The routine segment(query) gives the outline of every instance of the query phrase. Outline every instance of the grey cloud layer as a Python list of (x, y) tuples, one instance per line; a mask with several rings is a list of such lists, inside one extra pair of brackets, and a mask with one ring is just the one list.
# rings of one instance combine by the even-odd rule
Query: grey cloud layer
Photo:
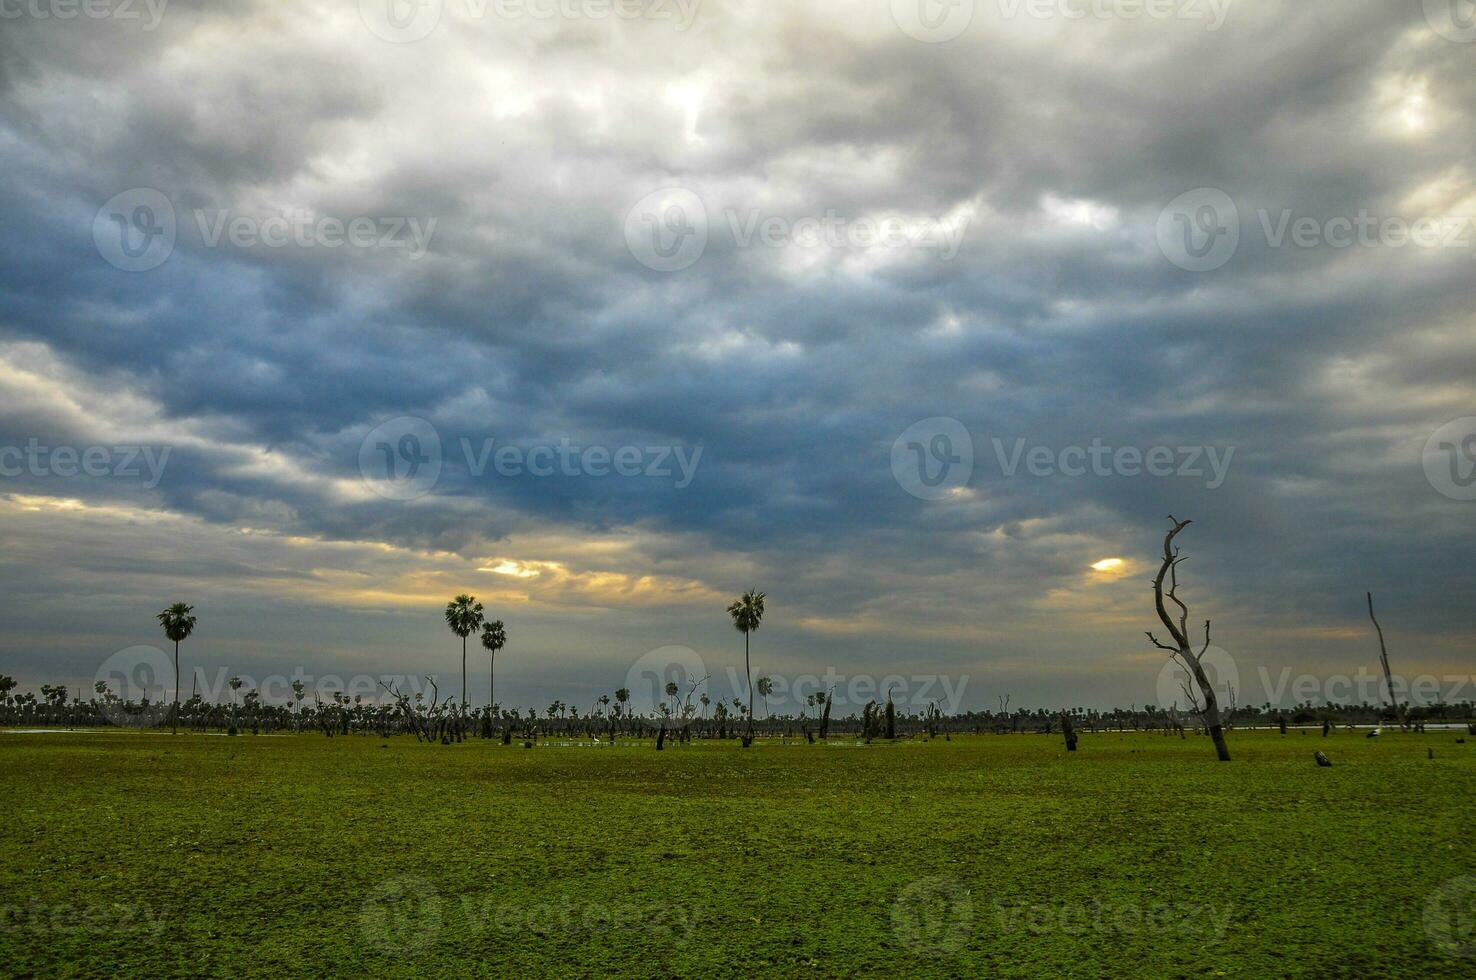
[[(481, 556), (512, 535), (555, 526), (596, 541), (628, 527), (676, 535), (682, 546), (651, 544), (641, 562), (724, 591), (760, 584), (799, 618), (866, 624), (844, 638), (776, 624), (774, 654), (799, 665), (839, 655), (879, 665), (911, 653), (986, 676), (1022, 659), (1089, 665), (1124, 699), (1142, 701), (1117, 674), (1147, 622), (1142, 576), (1168, 512), (1192, 516), (1196, 608), (1224, 623), (1248, 663), (1362, 655), (1355, 647), (1286, 639), (1291, 628), (1355, 629), (1362, 590), (1384, 593), (1435, 667), (1469, 652), (1471, 506), (1435, 494), (1419, 465), (1426, 438), (1447, 420), (1473, 413), (1475, 249), (1273, 248), (1259, 232), (1258, 210), (1318, 217), (1476, 213), (1475, 46), (1439, 37), (1414, 3), (1235, 3), (1219, 31), (1194, 22), (1004, 18), (1000, 3), (979, 4), (969, 31), (944, 45), (909, 38), (879, 3), (703, 4), (689, 31), (655, 20), (472, 20), (454, 3), (430, 38), (401, 46), (372, 36), (352, 3), (292, 7), (171, 3), (156, 31), (121, 22), (8, 21), (0, 35), (0, 330), (10, 367), (51, 387), (0, 386), (0, 444), (168, 439), (176, 451), (156, 492), (108, 480), (67, 482), (62, 496), (154, 506), (227, 526)], [(357, 482), (363, 434), (402, 414), (432, 419), (443, 440), (705, 447), (690, 488), (643, 479), (478, 479), (450, 452), (437, 492), (412, 504), (336, 493), (334, 481)], [(379, 249), (206, 247), (195, 211), (265, 217), (288, 209), (437, 221), (424, 259)], [(993, 460), (990, 438), (1047, 445), (1235, 447), (1223, 487), (1176, 479), (1005, 476)], [(817, 219), (828, 212), (967, 221), (956, 257), (921, 250), (742, 246), (726, 233), (725, 214)], [(893, 439), (932, 415), (961, 420), (976, 443), (971, 497), (924, 503), (901, 491), (889, 467)], [(711, 217), (708, 249), (692, 267), (667, 275), (635, 262), (622, 232), (628, 209), (655, 188), (676, 185), (698, 194)], [(140, 185), (163, 191), (178, 212), (178, 244), (159, 269), (130, 275), (102, 262), (90, 236), (99, 205)], [(1168, 200), (1199, 186), (1224, 189), (1242, 212), (1242, 245), (1224, 268), (1195, 275), (1159, 252), (1154, 225)], [(630, 629), (630, 650), (684, 640), (653, 610)], [(1084, 565), (1110, 554), (1139, 563), (1122, 582), (1088, 583)], [(1054, 674), (1035, 690), (1085, 701), (1104, 686)], [(256, 574), (222, 555), (218, 565), (169, 572), (181, 582)], [(0, 490), (55, 494), (57, 482), (21, 478)], [(9, 582), (31, 574), (35, 555), (5, 562)], [(86, 545), (105, 564), (112, 546), (102, 534)], [(97, 637), (103, 656), (136, 635)], [(94, 432), (120, 413), (131, 432)]]

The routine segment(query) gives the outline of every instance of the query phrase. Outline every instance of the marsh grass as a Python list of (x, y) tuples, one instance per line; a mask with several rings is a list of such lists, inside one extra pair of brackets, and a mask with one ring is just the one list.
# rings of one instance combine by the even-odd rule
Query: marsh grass
[[(1476, 872), (1470, 809), (1476, 797), (1476, 753), (1448, 732), (1322, 737), (1234, 732), (1235, 763), (1219, 764), (1203, 738), (1084, 734), (1074, 755), (1052, 736), (991, 736), (849, 745), (690, 743), (656, 754), (649, 743), (579, 748), (540, 743), (536, 752), (476, 739), (450, 748), (368, 737), (217, 738), (89, 733), (0, 736), (1, 951), (4, 975), (264, 975), (268, 974), (654, 976), (1001, 976), (1006, 975), (1473, 976), (1476, 962), (1443, 953), (1424, 922), (1430, 898), (1445, 883)], [(1335, 767), (1316, 768), (1313, 750), (1327, 751)]]

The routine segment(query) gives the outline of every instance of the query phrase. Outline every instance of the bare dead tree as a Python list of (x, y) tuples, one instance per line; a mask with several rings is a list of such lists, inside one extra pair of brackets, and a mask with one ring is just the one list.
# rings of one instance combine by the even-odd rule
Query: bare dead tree
[(387, 684), (382, 680), (378, 683), (390, 694), (401, 714), (403, 724), (410, 729), (415, 736), (417, 742), (429, 741), (429, 734), (425, 727), (423, 718), (411, 706), (409, 697), (399, 692), (397, 688)]
[(1398, 722), (1402, 729), (1406, 725), (1403, 710), (1399, 702), (1393, 686), (1392, 674), (1382, 629), (1375, 616), (1371, 591), (1367, 595), (1369, 615), (1377, 631), (1380, 647), (1380, 658), (1392, 709)]
[(314, 695), (317, 708), (316, 716), (319, 724), (325, 735), (330, 738), (333, 737), (335, 727), (332, 723), (325, 708), (319, 693), (315, 690)]
[[(1210, 734), (1220, 761), (1230, 761), (1219, 707), (1215, 693), (1202, 664), (1202, 658), (1211, 644), (1209, 619), (1205, 621), (1203, 646), (1196, 654), (1188, 635), (1189, 608), (1177, 595), (1177, 567), (1185, 560), (1174, 540), (1192, 521), (1180, 521), (1170, 515), (1169, 520), (1173, 526), (1164, 539), (1162, 564), (1153, 582), (1156, 613), (1168, 632), (1173, 645), (1162, 643), (1150, 630), (1146, 635), (1155, 646), (1168, 652), (1185, 667), (1197, 686), (1200, 697), (1196, 700), (1191, 693), (1191, 701)], [(1172, 614), (1168, 607), (1170, 602), (1175, 608)], [(1190, 693), (1186, 684), (1186, 694)]]
[(1177, 733), (1182, 740), (1186, 739), (1183, 721), (1180, 716), (1177, 707), (1177, 703), (1169, 708), (1169, 721), (1174, 733)]
[(683, 723), (682, 733), (685, 741), (690, 741), (690, 734), (691, 722), (696, 713), (696, 709), (692, 706), (692, 700), (698, 689), (710, 679), (710, 673), (692, 682), (684, 700), (681, 702), (680, 717)]
[(425, 714), (427, 743), (438, 741), (442, 744), (448, 744), (449, 740), (446, 736), (446, 722), (443, 715), (449, 701), (438, 709), (439, 695), (439, 689), (432, 677), (426, 674), (426, 680), (430, 683), (433, 694), (429, 708)]
[[(1187, 674), (1185, 679), (1180, 681), (1180, 688), (1186, 697), (1186, 701), (1190, 709), (1197, 715), (1203, 718), (1203, 707), (1194, 689), (1194, 686)], [(1174, 710), (1177, 712), (1177, 702), (1175, 702)]]

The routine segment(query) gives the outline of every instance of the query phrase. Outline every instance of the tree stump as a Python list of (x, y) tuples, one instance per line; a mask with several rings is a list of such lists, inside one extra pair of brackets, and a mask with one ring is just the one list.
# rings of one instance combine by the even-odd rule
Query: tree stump
[(1070, 714), (1066, 712), (1062, 712), (1061, 717), (1062, 729), (1065, 745), (1068, 752), (1073, 752), (1077, 751), (1077, 737)]

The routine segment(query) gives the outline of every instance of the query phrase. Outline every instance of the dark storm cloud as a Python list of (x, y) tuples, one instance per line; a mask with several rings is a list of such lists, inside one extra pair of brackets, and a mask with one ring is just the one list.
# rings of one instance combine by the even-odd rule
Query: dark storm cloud
[[(662, 23), (476, 20), (450, 12), (426, 40), (386, 44), (363, 27), (354, 5), (171, 5), (155, 30), (114, 22), (9, 21), (1, 38), (0, 337), (8, 343), (0, 442), (168, 442), (175, 455), (159, 486), (17, 477), (8, 492), (157, 507), (213, 525), (484, 557), (506, 540), (552, 528), (596, 543), (625, 530), (647, 535), (636, 570), (697, 580), (723, 593), (758, 581), (817, 627), (775, 637), (784, 658), (835, 649), (843, 621), (868, 627), (843, 639), (851, 658), (884, 665), (907, 636), (918, 656), (959, 665), (1055, 656), (1112, 674), (1114, 653), (1136, 649), (1141, 586), (1168, 512), (1194, 517), (1195, 584), (1207, 615), (1236, 623), (1246, 662), (1281, 662), (1292, 627), (1352, 628), (1363, 589), (1385, 592), (1442, 665), (1469, 639), (1471, 504), (1440, 496), (1420, 465), (1426, 439), (1449, 419), (1471, 414), (1473, 245), (1439, 249), (1273, 245), (1266, 230), (1283, 220), (1468, 215), (1476, 211), (1473, 46), (1441, 37), (1413, 4), (1232, 4), (1218, 31), (1192, 21), (1004, 17), (1011, 5), (979, 2), (969, 31), (945, 44), (920, 43), (895, 25), (887, 3), (832, 3), (777, 10), (714, 3), (684, 32)], [(702, 447), (693, 480), (475, 474), (460, 446)], [(1233, 453), (1221, 486), (1204, 478), (1006, 474), (1000, 447), (1187, 447)], [(406, 504), (365, 490), (359, 450), (371, 429), (401, 415), (431, 420), (443, 444), (436, 491)], [(104, 262), (92, 240), (96, 210), (115, 193), (155, 187), (175, 208), (178, 241), (162, 266), (130, 273)], [(892, 475), (893, 441), (915, 421), (956, 418), (972, 436), (975, 466), (966, 491), (936, 502), (911, 497)], [(1166, 204), (1196, 187), (1221, 189), (1239, 208), (1240, 247), (1217, 269), (1187, 272), (1164, 256), (1156, 230)], [(641, 265), (625, 238), (630, 209), (659, 187), (685, 187), (706, 207), (707, 249), (690, 266), (667, 273)], [(958, 239), (956, 255), (937, 247), (795, 244), (791, 229), (832, 216), (846, 225), (893, 216)], [(308, 244), (234, 243), (221, 222), (290, 216), (312, 223)], [(251, 559), (222, 554), (175, 571), (184, 580), (252, 578)], [(322, 217), (374, 221), (374, 245), (325, 245)], [(1129, 583), (1086, 583), (1085, 566), (1109, 554), (1130, 559)], [(411, 219), (432, 230), (422, 257), (378, 239)], [(1041, 630), (1053, 597), (1085, 590), (1076, 615)], [(653, 645), (675, 640), (656, 612), (633, 632)], [(773, 246), (742, 235), (770, 218), (782, 232)], [(102, 534), (88, 563), (116, 563)]]

